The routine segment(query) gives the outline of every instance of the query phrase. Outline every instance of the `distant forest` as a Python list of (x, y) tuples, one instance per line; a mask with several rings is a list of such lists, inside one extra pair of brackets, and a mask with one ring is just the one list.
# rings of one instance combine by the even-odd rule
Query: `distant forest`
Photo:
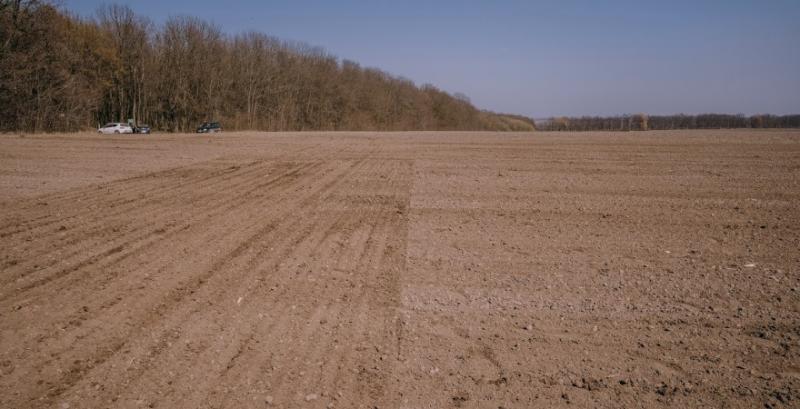
[(606, 117), (553, 117), (536, 124), (532, 118), (478, 110), (463, 93), (450, 94), (428, 84), (419, 86), (409, 80), (331, 56), (319, 48), (281, 40), (254, 31), (230, 36), (211, 23), (191, 17), (173, 17), (158, 26), (124, 6), (104, 6), (93, 19), (80, 18), (59, 9), (46, 0), (0, 0), (0, 131), (52, 132), (91, 129), (107, 122), (125, 122), (129, 119), (166, 131), (190, 131), (204, 121), (219, 121), (228, 130), (294, 131), (299, 130), (399, 130), (588, 131), (600, 130), (611, 131), (731, 128), (800, 128), (800, 115), (733, 115), (717, 114), (650, 116), (641, 114)]
[(608, 117), (594, 117), (590, 116), (576, 117), (553, 117), (546, 120), (537, 122), (537, 129), (548, 131), (628, 131), (651, 130), (704, 129), (748, 128), (800, 128), (800, 115), (788, 115), (780, 116), (765, 114), (746, 116), (742, 114), (734, 115), (725, 114), (673, 115), (649, 116), (645, 114), (636, 114)]
[(138, 124), (146, 123), (159, 130), (190, 131), (203, 121), (220, 121), (225, 129), (283, 131), (296, 130), (533, 130), (535, 125), (532, 119), (523, 116), (498, 114), (476, 109), (464, 94), (451, 95), (431, 85), (417, 86), (411, 81), (346, 60), (341, 61), (318, 48), (280, 40), (258, 32), (228, 35), (211, 23), (192, 17), (173, 17), (158, 26), (126, 7), (113, 5), (101, 8), (93, 20), (68, 14), (44, 0), (0, 0), (0, 131), (70, 131), (93, 128), (102, 123), (134, 119)]

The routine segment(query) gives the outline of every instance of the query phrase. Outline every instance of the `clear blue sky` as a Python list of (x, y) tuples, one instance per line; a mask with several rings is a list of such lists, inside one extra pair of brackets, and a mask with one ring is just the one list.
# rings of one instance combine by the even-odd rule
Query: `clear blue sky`
[[(152, 0), (117, 0), (158, 23), (173, 15), (191, 15), (212, 21), (229, 34), (253, 29), (288, 40), (296, 40), (323, 47), (332, 54), (409, 78), (420, 84), (429, 82), (447, 91), (466, 93), (479, 108), (529, 115), (537, 118), (555, 115), (601, 115), (640, 112), (655, 114), (716, 112), (733, 113), (800, 113), (800, 0), (638, 1), (462, 1), (374, 0), (312, 1), (206, 0), (182, 1)], [(105, 0), (60, 0), (65, 8), (89, 17)]]

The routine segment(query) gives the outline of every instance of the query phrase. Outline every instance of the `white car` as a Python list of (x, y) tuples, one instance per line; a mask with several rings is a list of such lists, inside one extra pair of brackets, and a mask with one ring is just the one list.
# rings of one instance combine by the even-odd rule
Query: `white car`
[(133, 128), (127, 124), (123, 123), (109, 123), (97, 129), (100, 134), (130, 134), (134, 133)]

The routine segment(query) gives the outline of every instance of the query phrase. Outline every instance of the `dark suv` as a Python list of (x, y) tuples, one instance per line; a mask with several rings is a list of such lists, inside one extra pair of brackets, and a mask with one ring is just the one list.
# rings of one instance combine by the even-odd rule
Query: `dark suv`
[(201, 125), (196, 131), (198, 133), (215, 133), (223, 131), (221, 125), (217, 122), (206, 122)]

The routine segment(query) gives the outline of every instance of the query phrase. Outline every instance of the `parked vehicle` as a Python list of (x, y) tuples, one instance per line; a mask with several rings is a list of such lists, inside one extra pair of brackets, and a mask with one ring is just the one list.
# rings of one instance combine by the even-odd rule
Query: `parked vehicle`
[(151, 128), (149, 125), (145, 124), (140, 124), (142, 125), (139, 125), (134, 128), (134, 132), (138, 134), (150, 134), (151, 132)]
[(199, 133), (213, 133), (222, 132), (222, 128), (220, 124), (217, 122), (206, 122), (201, 125), (201, 126), (197, 128), (196, 132)]
[(123, 123), (109, 123), (97, 129), (100, 134), (129, 134), (134, 133), (134, 129), (130, 125)]

